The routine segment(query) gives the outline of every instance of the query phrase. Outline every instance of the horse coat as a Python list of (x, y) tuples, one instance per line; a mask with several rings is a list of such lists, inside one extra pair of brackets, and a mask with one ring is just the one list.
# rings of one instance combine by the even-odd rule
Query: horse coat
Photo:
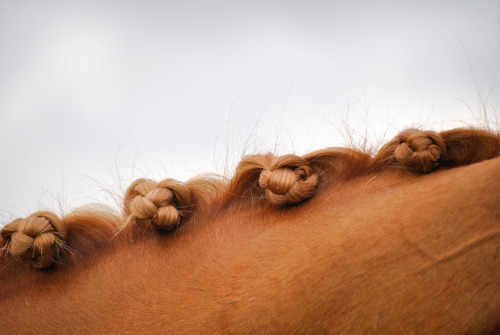
[(373, 156), (352, 149), (330, 148), (302, 156), (288, 155), (277, 157), (270, 154), (244, 157), (231, 181), (202, 178), (186, 182), (138, 180), (126, 191), (123, 215), (117, 215), (103, 208), (82, 208), (60, 219), (51, 213), (41, 212), (13, 222), (2, 230), (3, 253), (0, 259), (0, 334), (163, 334), (167, 333), (234, 334), (500, 334), (500, 143), (498, 135), (478, 130), (458, 129), (440, 133), (411, 130), (402, 133)]

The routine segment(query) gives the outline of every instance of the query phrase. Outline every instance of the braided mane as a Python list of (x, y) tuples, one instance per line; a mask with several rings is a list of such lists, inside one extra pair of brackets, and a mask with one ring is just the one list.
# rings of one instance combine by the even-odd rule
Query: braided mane
[(275, 156), (271, 153), (245, 156), (238, 165), (233, 178), (197, 177), (184, 183), (170, 178), (157, 182), (147, 179), (139, 179), (132, 183), (126, 193), (122, 218), (104, 207), (80, 209), (62, 218), (51, 212), (37, 212), (24, 219), (17, 219), (5, 226), (1, 231), (0, 245), (3, 258), (12, 256), (38, 269), (47, 268), (55, 264), (76, 259), (83, 261), (82, 254), (88, 254), (98, 245), (100, 250), (112, 242), (113, 237), (123, 235), (120, 240), (130, 239), (130, 233), (146, 229), (165, 233), (174, 230), (194, 216), (220, 212), (232, 204), (240, 206), (268, 206), (282, 208), (297, 205), (314, 196), (317, 191), (362, 175), (379, 174), (387, 170), (405, 170), (412, 173), (425, 174), (440, 168), (451, 168), (497, 157), (500, 153), (499, 134), (477, 129), (456, 129), (440, 132), (410, 129), (402, 132), (386, 144), (373, 156), (353, 149), (343, 148), (326, 148), (301, 156), (293, 155)]

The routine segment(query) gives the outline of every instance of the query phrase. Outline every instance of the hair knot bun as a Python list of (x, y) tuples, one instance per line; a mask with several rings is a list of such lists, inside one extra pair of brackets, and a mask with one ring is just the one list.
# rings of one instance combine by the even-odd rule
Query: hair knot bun
[(394, 154), (397, 161), (412, 170), (419, 172), (426, 173), (431, 171), (438, 167), (442, 159), (446, 156), (447, 150), (446, 144), (442, 137), (433, 131), (429, 131), (407, 130), (398, 135), (396, 139), (399, 143), (394, 150)]
[(0, 235), (3, 240), (2, 244), (4, 244), (3, 248), (6, 252), (15, 256), (19, 256), (27, 261), (33, 267), (39, 269), (45, 268), (57, 261), (61, 252), (65, 249), (65, 245), (64, 241), (67, 234), (66, 226), (58, 216), (50, 212), (37, 212), (23, 219), (17, 219), (7, 225), (1, 230)]
[(134, 223), (145, 229), (167, 231), (171, 230), (180, 224), (183, 219), (188, 215), (191, 203), (191, 193), (186, 184), (172, 179), (166, 179), (160, 182), (156, 182), (148, 179), (138, 179), (128, 189), (125, 196), (125, 213), (128, 223)]
[(287, 204), (295, 204), (300, 202), (313, 196), (318, 181), (318, 177), (308, 165), (307, 161), (300, 157), (295, 155), (283, 155), (285, 156), (275, 157), (269, 166), (265, 166), (261, 172), (259, 178), (259, 186), (265, 190), (266, 199), (273, 205), (280, 206)]

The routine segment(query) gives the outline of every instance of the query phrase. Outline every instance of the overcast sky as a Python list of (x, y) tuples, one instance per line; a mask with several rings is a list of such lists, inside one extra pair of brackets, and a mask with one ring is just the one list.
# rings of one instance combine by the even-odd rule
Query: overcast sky
[(200, 173), (231, 171), (246, 147), (248, 152), (303, 153), (324, 147), (344, 145), (342, 130), (346, 122), (355, 139), (361, 141), (366, 133), (372, 144), (407, 127), (420, 126), (437, 130), (476, 123), (475, 114), (480, 111), (478, 97), (485, 99), (491, 117), (500, 117), (500, 0), (400, 1), (144, 1), (12, 1), (0, 0), (0, 150), (2, 157), (0, 168), (0, 218), (4, 224), (14, 217), (25, 216), (38, 209), (51, 209), (60, 214), (85, 203), (97, 202), (114, 203), (107, 190), (121, 195), (123, 188), (138, 177), (187, 179)]

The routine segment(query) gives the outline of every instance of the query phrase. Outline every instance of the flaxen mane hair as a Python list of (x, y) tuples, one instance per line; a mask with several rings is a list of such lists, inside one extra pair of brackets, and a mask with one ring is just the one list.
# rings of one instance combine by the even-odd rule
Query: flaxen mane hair
[(297, 206), (334, 184), (339, 184), (361, 175), (377, 174), (396, 169), (409, 174), (426, 174), (442, 168), (451, 168), (483, 161), (500, 155), (500, 134), (477, 129), (456, 129), (439, 132), (410, 129), (402, 132), (386, 144), (374, 155), (347, 148), (327, 148), (301, 156), (291, 154), (278, 156), (269, 153), (243, 157), (236, 169), (234, 176), (229, 180), (217, 177), (200, 177), (184, 182), (171, 179), (156, 181), (145, 179), (136, 180), (126, 191), (122, 216), (115, 215), (112, 210), (104, 208), (91, 208), (79, 209), (61, 218), (50, 212), (36, 212), (25, 218), (17, 219), (6, 225), (0, 232), (0, 246), (1, 250), (0, 269), (8, 263), (15, 262), (20, 268), (26, 264), (36, 269), (56, 270), (61, 267), (91, 262), (114, 243), (132, 243), (139, 235), (143, 238), (171, 234), (208, 213), (219, 213), (232, 206), (255, 207), (263, 206), (280, 211)]

